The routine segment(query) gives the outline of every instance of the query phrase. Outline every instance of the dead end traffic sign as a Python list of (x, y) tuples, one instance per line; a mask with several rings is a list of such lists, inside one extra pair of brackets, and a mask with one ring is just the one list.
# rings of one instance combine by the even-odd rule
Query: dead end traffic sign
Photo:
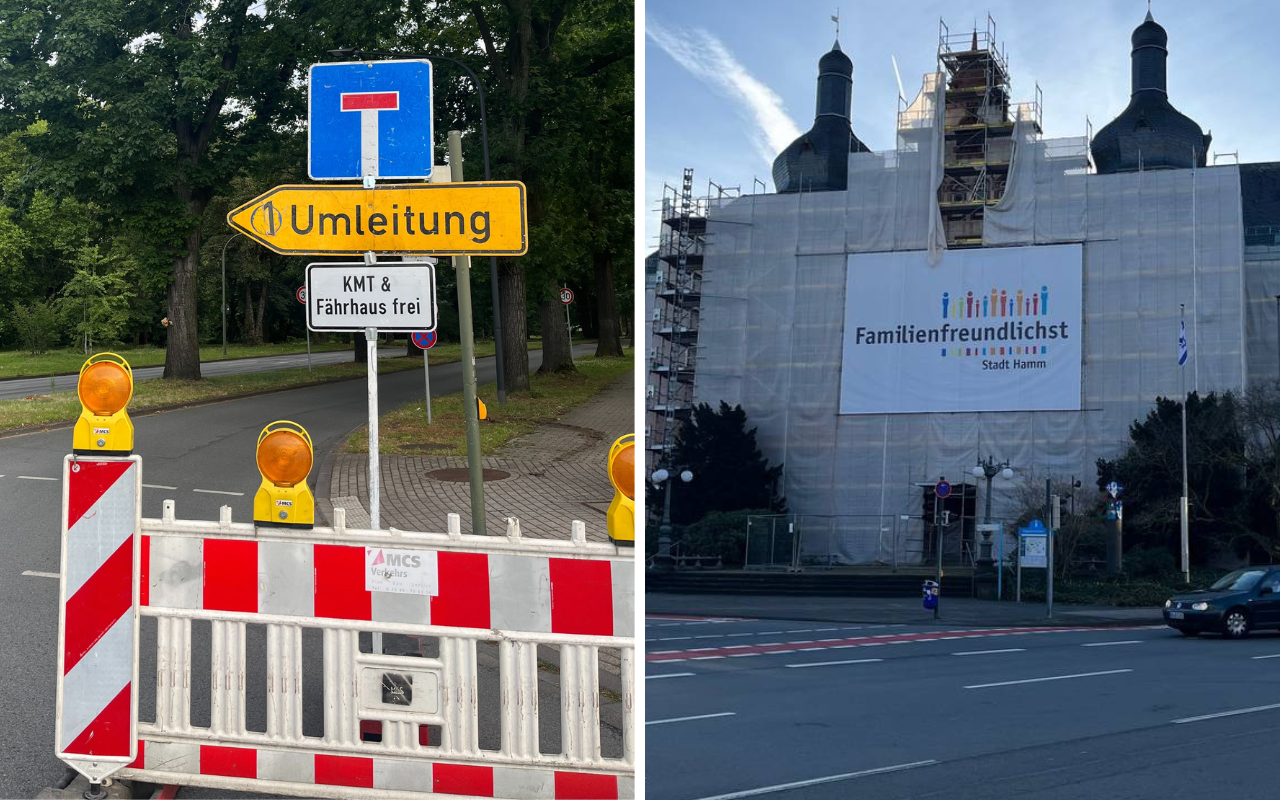
[(383, 184), (370, 189), (360, 185), (282, 185), (229, 212), (227, 224), (277, 253), (288, 255), (361, 255), (365, 253), (436, 255), (523, 255), (527, 250), (526, 192), (522, 182), (487, 182), (426, 184)]

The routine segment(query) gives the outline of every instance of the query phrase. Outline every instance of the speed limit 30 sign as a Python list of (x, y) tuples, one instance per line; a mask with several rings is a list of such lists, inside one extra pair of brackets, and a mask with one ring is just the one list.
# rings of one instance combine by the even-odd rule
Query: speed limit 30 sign
[(565, 305), (568, 305), (572, 303), (574, 299), (574, 295), (571, 289), (566, 287), (560, 289), (559, 292), (560, 302)]

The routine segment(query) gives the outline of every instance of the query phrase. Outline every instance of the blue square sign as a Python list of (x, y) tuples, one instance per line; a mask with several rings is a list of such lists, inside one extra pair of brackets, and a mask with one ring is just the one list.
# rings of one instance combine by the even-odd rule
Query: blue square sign
[(308, 157), (308, 173), (313, 180), (359, 180), (369, 175), (381, 179), (413, 179), (430, 177), (433, 163), (432, 75), (430, 61), (422, 60), (315, 64), (310, 70)]

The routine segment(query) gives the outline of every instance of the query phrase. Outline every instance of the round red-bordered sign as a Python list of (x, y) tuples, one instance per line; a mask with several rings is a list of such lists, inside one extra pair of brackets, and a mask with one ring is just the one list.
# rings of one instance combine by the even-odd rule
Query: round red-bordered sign
[(299, 303), (306, 305), (307, 301), (307, 288), (305, 285), (298, 288), (295, 295)]
[(419, 349), (429, 349), (433, 347), (437, 340), (437, 336), (435, 331), (428, 331), (424, 332), (413, 332), (412, 337), (413, 342)]
[(574, 294), (571, 289), (566, 287), (560, 289), (559, 292), (560, 302), (565, 305), (571, 304), (574, 299)]

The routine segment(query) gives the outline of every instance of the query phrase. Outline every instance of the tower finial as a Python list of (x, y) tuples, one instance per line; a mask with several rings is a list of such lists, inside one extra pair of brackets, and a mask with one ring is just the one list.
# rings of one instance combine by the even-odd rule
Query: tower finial
[(838, 43), (840, 35), (840, 9), (837, 7), (834, 15), (831, 16), (831, 19), (835, 24), (836, 42)]
[(1148, 7), (1146, 16), (1145, 21), (1154, 21), (1151, 10), (1151, 0), (1147, 0), (1148, 4)]

